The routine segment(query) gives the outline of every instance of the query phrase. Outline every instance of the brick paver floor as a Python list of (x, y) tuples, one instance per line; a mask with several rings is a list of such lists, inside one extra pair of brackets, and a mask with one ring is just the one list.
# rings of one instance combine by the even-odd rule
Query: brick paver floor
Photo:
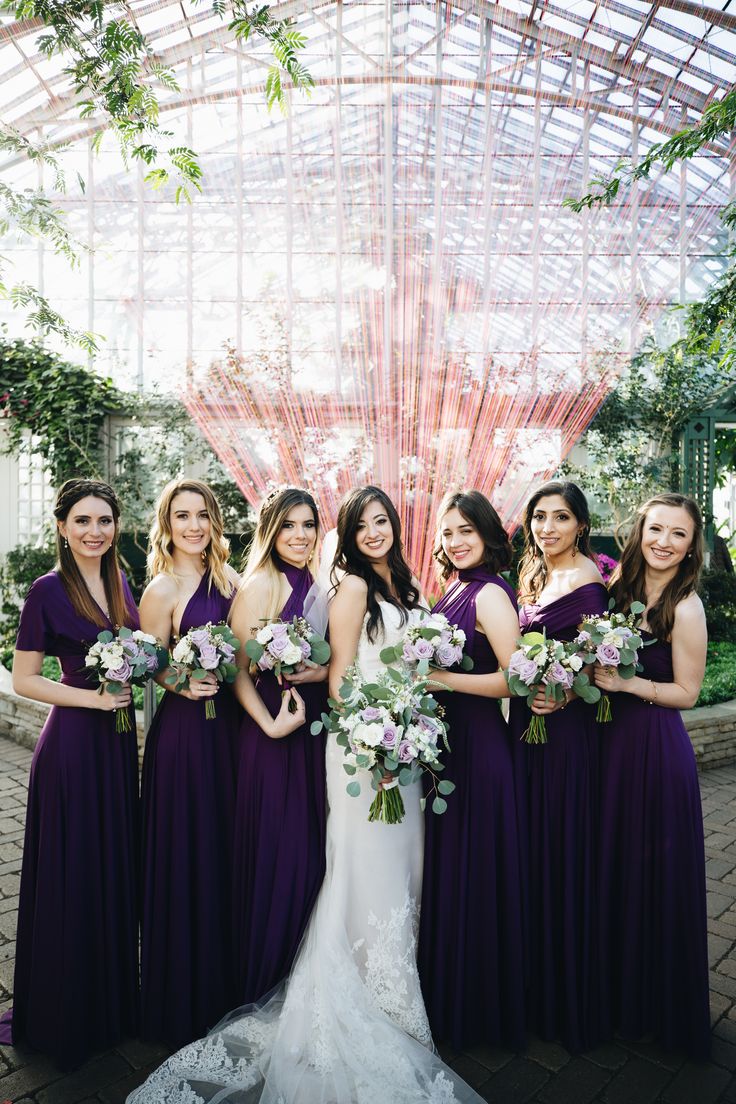
[[(532, 1039), (524, 1055), (483, 1047), (460, 1054), (444, 1051), (445, 1057), (489, 1104), (715, 1104), (736, 1104), (736, 899), (736, 767), (726, 767), (701, 774), (706, 843), (713, 1044), (712, 1062), (705, 1064), (692, 1063), (649, 1042), (632, 1045), (616, 1040), (575, 1058), (559, 1045)], [(25, 1048), (0, 1047), (0, 1104), (121, 1104), (166, 1052), (128, 1039), (113, 1050), (100, 1054), (73, 1073), (61, 1074), (48, 1060)], [(27, 782), (31, 753), (4, 739), (0, 743), (0, 1012), (11, 1005), (15, 930)]]

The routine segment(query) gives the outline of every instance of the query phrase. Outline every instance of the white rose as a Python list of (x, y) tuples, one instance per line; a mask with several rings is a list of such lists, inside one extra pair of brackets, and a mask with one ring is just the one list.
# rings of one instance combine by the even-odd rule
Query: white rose
[(376, 747), (381, 744), (383, 736), (383, 725), (376, 723), (368, 723), (362, 722), (355, 726), (352, 734), (354, 740), (368, 747)]
[(293, 644), (289, 644), (282, 654), (281, 659), (281, 663), (288, 665), (297, 664), (302, 661), (303, 658), (302, 649)]
[(570, 655), (567, 660), (567, 665), (571, 670), (575, 671), (579, 671), (583, 665), (583, 659), (578, 655)]
[(132, 635), (134, 640), (145, 642), (152, 644), (156, 644), (156, 637), (150, 634), (144, 632), (140, 630), (135, 630)]
[(255, 639), (256, 641), (264, 646), (270, 642), (272, 638), (272, 630), (267, 625), (257, 632)]
[(98, 663), (98, 658), (96, 655), (88, 654), (85, 659), (85, 665), (89, 667), (96, 666)]
[(176, 645), (173, 650), (172, 655), (174, 662), (189, 663), (194, 659), (193, 652), (187, 639), (181, 639)]

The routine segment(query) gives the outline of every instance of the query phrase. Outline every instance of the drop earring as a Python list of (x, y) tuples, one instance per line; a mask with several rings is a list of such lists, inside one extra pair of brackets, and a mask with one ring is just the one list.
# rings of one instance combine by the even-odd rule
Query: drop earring
[(65, 536), (64, 541), (64, 548), (68, 550), (69, 547), (68, 540)]

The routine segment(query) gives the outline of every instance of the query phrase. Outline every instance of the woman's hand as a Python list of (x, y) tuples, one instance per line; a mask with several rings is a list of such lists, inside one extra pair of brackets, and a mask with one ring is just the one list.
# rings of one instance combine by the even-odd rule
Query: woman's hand
[(215, 675), (209, 672), (204, 679), (190, 679), (188, 687), (179, 691), (180, 695), (190, 700), (194, 701), (205, 700), (214, 696), (217, 692), (219, 688), (219, 684)]
[(118, 693), (110, 693), (107, 689), (103, 689), (101, 693), (94, 691), (89, 692), (94, 695), (95, 701), (95, 707), (104, 711), (112, 711), (125, 708), (132, 703), (132, 691), (130, 685), (125, 684)]
[(603, 693), (611, 693), (618, 692), (625, 689), (625, 681), (620, 676), (616, 668), (600, 666), (597, 662), (594, 667), (593, 674), (595, 684)]
[(571, 691), (565, 690), (565, 699), (561, 701), (557, 701), (546, 696), (545, 688), (540, 688), (537, 692), (532, 702), (531, 707), (532, 712), (538, 715), (545, 715), (553, 713), (565, 707), (572, 698)]
[[(283, 694), (280, 710), (276, 717), (272, 719), (271, 723), (267, 731), (268, 736), (275, 739), (287, 736), (305, 723), (306, 717), (304, 701), (294, 688), (288, 690)], [(291, 703), (295, 704), (295, 712), (289, 712)]]
[(283, 679), (288, 683), (297, 685), (305, 683), (318, 683), (326, 681), (328, 676), (328, 667), (311, 663), (307, 662), (299, 664), (295, 673), (283, 673)]

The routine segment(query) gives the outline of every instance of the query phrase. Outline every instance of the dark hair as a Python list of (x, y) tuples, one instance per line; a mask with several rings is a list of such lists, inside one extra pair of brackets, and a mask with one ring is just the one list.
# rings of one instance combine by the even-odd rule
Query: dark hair
[(703, 524), (699, 506), (692, 498), (675, 492), (659, 494), (648, 500), (638, 509), (635, 523), (622, 553), (620, 561), (611, 578), (609, 588), (619, 609), (627, 611), (633, 601), (647, 602), (645, 583), (646, 564), (641, 549), (641, 542), (647, 515), (651, 508), (659, 505), (685, 509), (694, 524), (694, 533), (690, 551), (678, 566), (678, 572), (665, 588), (658, 602), (647, 612), (647, 620), (651, 631), (658, 639), (666, 641), (671, 637), (677, 604), (697, 589), (704, 558)]
[[(57, 521), (65, 521), (75, 504), (83, 498), (90, 496), (106, 501), (115, 522), (115, 530), (111, 546), (102, 556), (100, 570), (108, 606), (110, 621), (114, 627), (133, 626), (132, 612), (127, 605), (123, 589), (117, 551), (119, 529), (120, 509), (116, 495), (108, 484), (98, 480), (75, 478), (66, 481), (58, 492), (54, 512)], [(107, 621), (91, 594), (80, 572), (71, 550), (67, 545), (57, 525), (57, 570), (75, 611), (79, 616), (103, 629), (107, 628)]]
[(542, 498), (550, 496), (561, 496), (579, 524), (583, 527), (577, 540), (577, 548), (583, 556), (594, 558), (590, 542), (590, 513), (586, 497), (580, 488), (574, 483), (567, 481), (549, 481), (535, 491), (526, 505), (522, 524), (524, 543), (524, 550), (519, 565), (519, 586), (520, 598), (534, 600), (543, 589), (547, 581), (547, 568), (542, 550), (537, 545), (531, 532), (531, 523), (535, 508)]
[[(338, 541), (332, 569), (355, 575), (365, 581), (368, 587), (367, 600), (368, 621), (366, 629), (369, 640), (374, 641), (379, 627), (384, 628), (378, 597), (400, 610), (402, 625), (406, 620), (406, 610), (419, 607), (420, 594), (413, 581), (411, 570), (404, 557), (401, 539), (401, 523), (395, 507), (384, 491), (374, 485), (349, 491), (340, 505), (337, 520)], [(373, 501), (378, 501), (388, 516), (393, 532), (393, 544), (388, 554), (387, 563), (398, 599), (391, 592), (386, 582), (374, 569), (369, 559), (358, 551), (356, 543), (357, 528), (366, 507)]]
[(444, 551), (442, 545), (441, 533), (442, 519), (451, 509), (456, 508), (469, 523), (476, 529), (484, 544), (483, 566), (493, 573), (497, 573), (509, 566), (512, 555), (511, 545), (507, 534), (495, 509), (487, 497), (477, 490), (446, 493), (439, 507), (437, 518), (437, 530), (435, 547), (432, 554), (437, 564), (438, 575), (444, 583), (456, 569)]

